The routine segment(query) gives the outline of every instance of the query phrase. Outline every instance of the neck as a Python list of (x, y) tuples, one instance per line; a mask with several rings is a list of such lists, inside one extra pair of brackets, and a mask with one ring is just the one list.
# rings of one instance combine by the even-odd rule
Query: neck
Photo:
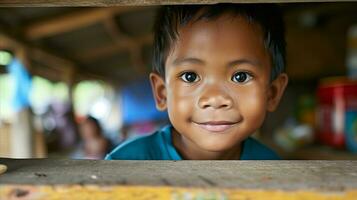
[(185, 161), (186, 160), (236, 160), (240, 158), (241, 148), (241, 144), (237, 145), (230, 149), (223, 151), (218, 152), (214, 151), (208, 151), (200, 148), (195, 144), (191, 141), (189, 139), (185, 138), (174, 129), (172, 131), (172, 136), (173, 144), (176, 149)]

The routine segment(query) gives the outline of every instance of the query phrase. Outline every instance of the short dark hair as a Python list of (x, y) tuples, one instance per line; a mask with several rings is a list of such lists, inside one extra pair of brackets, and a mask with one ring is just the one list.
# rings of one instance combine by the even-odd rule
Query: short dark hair
[(285, 39), (285, 29), (281, 10), (279, 6), (275, 4), (227, 4), (201, 5), (178, 5), (164, 6), (160, 8), (156, 18), (154, 29), (153, 60), (152, 61), (153, 71), (164, 77), (165, 75), (165, 63), (169, 52), (179, 36), (179, 29), (191, 22), (195, 22), (201, 20), (212, 20), (216, 19), (224, 14), (230, 14), (233, 16), (241, 16), (246, 18), (250, 22), (258, 24), (262, 28), (263, 32), (265, 47), (271, 56), (272, 64), (271, 80), (273, 80), (281, 73), (285, 71), (286, 44)]

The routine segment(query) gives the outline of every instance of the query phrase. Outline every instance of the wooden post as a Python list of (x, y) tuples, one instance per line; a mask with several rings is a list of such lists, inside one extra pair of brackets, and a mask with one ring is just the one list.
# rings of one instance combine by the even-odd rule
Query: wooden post
[[(34, 153), (34, 137), (32, 125), (32, 116), (29, 108), (27, 107), (18, 111), (15, 115), (13, 123), (11, 127), (11, 157), (16, 158), (30, 158), (34, 156), (33, 151)], [(28, 71), (30, 70), (30, 63), (27, 58), (26, 48), (22, 47), (17, 47), (15, 50), (15, 54), (18, 59), (22, 62)]]
[[(29, 158), (33, 157), (33, 149), (34, 137), (32, 125), (32, 118), (31, 113), (28, 107), (20, 110), (15, 114), (13, 122), (10, 128), (10, 156), (16, 158)], [(15, 40), (11, 38), (1, 34), (0, 37), (1, 41), (0, 45), (4, 48), (12, 49), (15, 55), (24, 65), (29, 72), (31, 69), (29, 60), (27, 58), (27, 50), (25, 46)]]
[(28, 108), (25, 108), (16, 113), (15, 116), (13, 123), (11, 127), (11, 157), (16, 158), (29, 158), (33, 157), (33, 138), (31, 122), (31, 116), (30, 112)]

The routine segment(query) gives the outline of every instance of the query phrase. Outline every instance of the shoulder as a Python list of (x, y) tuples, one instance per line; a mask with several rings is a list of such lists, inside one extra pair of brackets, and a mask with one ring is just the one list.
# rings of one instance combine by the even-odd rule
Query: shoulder
[(161, 130), (160, 130), (150, 135), (137, 137), (124, 142), (118, 146), (106, 156), (105, 160), (147, 160), (160, 159), (159, 157), (161, 154), (160, 150), (165, 142), (163, 138), (163, 134)]
[(243, 160), (280, 160), (281, 158), (271, 149), (257, 140), (251, 137), (249, 137), (244, 141), (243, 146), (243, 150), (241, 158)]

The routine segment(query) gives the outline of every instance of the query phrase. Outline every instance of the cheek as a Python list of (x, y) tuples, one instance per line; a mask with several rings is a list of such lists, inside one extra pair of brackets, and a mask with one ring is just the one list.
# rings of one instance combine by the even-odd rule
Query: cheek
[(172, 84), (167, 87), (171, 89), (167, 90), (167, 104), (169, 116), (172, 121), (175, 121), (175, 119), (181, 118), (181, 119), (189, 117), (189, 116), (192, 112), (195, 104), (195, 96), (197, 95), (193, 95), (191, 91), (186, 87), (173, 84)]
[(264, 119), (266, 110), (267, 102), (266, 90), (262, 87), (248, 87), (243, 90), (245, 91), (240, 91), (240, 93), (245, 95), (238, 95), (238, 103), (237, 103), (239, 110), (246, 119), (249, 119), (256, 120), (256, 122), (261, 121)]

